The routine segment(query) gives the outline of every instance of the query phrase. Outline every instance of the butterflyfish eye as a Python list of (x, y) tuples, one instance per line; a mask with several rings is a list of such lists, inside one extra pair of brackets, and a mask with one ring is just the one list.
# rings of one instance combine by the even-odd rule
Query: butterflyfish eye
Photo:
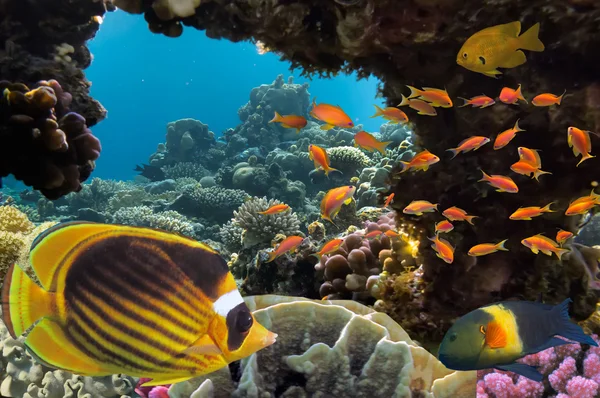
[(253, 323), (253, 319), (250, 313), (250, 312), (245, 311), (241, 311), (240, 313), (239, 311), (236, 321), (236, 330), (241, 333), (247, 332), (251, 327)]
[(486, 62), (485, 58), (480, 56), (479, 59), (484, 66), (486, 63)]
[(456, 333), (452, 333), (449, 337), (449, 339), (452, 343), (453, 342), (457, 339), (457, 335)]

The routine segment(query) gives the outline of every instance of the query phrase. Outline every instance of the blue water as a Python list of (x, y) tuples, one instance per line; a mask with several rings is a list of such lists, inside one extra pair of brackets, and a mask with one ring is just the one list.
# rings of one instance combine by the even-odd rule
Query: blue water
[[(203, 121), (217, 135), (228, 128), (235, 127), (239, 122), (236, 110), (248, 101), (251, 89), (262, 84), (270, 84), (278, 74), (290, 75), (289, 63), (280, 61), (275, 54), (258, 55), (254, 44), (208, 39), (203, 32), (186, 28), (182, 36), (176, 39), (150, 33), (142, 16), (117, 12), (107, 14), (98, 34), (88, 45), (95, 59), (85, 73), (92, 83), (91, 94), (108, 109), (108, 117), (92, 130), (102, 140), (103, 151), (93, 175), (101, 178), (130, 179), (136, 174), (132, 171), (136, 164), (146, 163), (160, 142), (164, 142), (166, 123), (183, 118), (193, 118)], [(375, 99), (377, 80), (373, 78), (356, 82), (356, 76), (339, 76), (330, 80), (301, 78), (295, 72), (295, 83), (309, 82), (311, 96), (318, 96), (318, 102), (338, 104), (358, 123), (363, 123), (366, 131), (378, 131), (384, 119), (369, 119), (374, 112), (373, 104), (382, 104), (381, 99)]]

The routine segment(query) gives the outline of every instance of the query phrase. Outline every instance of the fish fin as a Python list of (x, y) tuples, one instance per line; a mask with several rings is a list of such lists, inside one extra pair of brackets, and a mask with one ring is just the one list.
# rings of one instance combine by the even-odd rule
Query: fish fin
[(478, 169), (482, 172), (483, 175), (481, 179), (477, 181), (480, 182), (485, 182), (490, 180), (490, 176), (485, 173), (482, 169)]
[(475, 218), (477, 218), (477, 216), (466, 216), (465, 219), (469, 224), (474, 225), (473, 220)]
[(546, 255), (551, 256), (552, 256), (552, 252), (550, 250), (544, 249), (540, 249), (541, 252)]
[[(524, 97), (522, 93), (522, 86), (520, 83), (516, 91), (517, 97), (517, 98), (522, 100), (526, 103), (528, 104), (528, 102)], [(517, 53), (519, 52), (518, 50)]]
[(502, 348), (506, 347), (507, 343), (507, 334), (505, 330), (500, 323), (493, 321), (488, 323), (485, 332), (485, 342), (490, 348), (495, 349)]
[(330, 167), (326, 172), (325, 170), (325, 174), (328, 178), (328, 174), (332, 172), (337, 172), (343, 175), (343, 172), (337, 169), (333, 168)]
[(554, 252), (560, 260), (562, 257), (562, 255), (570, 251), (571, 250), (567, 249), (557, 248)]
[(398, 107), (405, 106), (409, 105), (409, 100), (403, 95), (401, 95), (401, 103), (400, 103), (397, 105)]
[(25, 344), (29, 350), (35, 354), (36, 358), (40, 359), (42, 363), (47, 364), (51, 367), (69, 371), (82, 375), (107, 375), (115, 373), (119, 373), (119, 370), (103, 364), (87, 355), (73, 344), (71, 339), (66, 335), (63, 329), (58, 322), (50, 318), (43, 318), (31, 331), (25, 340)]
[[(538, 177), (542, 175), (547, 174), (551, 175), (553, 173), (545, 171), (539, 169), (535, 171), (534, 170), (533, 177), (538, 181), (539, 181)], [(553, 211), (548, 211), (551, 212)]]
[(345, 205), (350, 205), (348, 204), (352, 203), (353, 197), (351, 197), (347, 199), (343, 202)]
[(268, 253), (268, 258), (266, 262), (264, 263), (269, 263), (273, 261), (274, 261), (277, 256), (277, 251), (274, 247), (272, 251)]
[(272, 119), (267, 123), (279, 122), (281, 120), (281, 116), (277, 111), (273, 112), (275, 113), (273, 119)]
[(509, 239), (506, 239), (500, 242), (496, 245), (496, 249), (502, 251), (508, 251), (508, 250), (505, 246), (505, 245), (508, 240)]
[(464, 107), (470, 105), (471, 102), (470, 99), (467, 99), (462, 97), (458, 97), (456, 98), (460, 99), (464, 101), (463, 105), (458, 106), (460, 109), (460, 107)]
[(403, 173), (409, 170), (410, 166), (409, 168), (410, 162), (400, 161), (400, 165), (402, 166), (402, 170), (398, 173)]
[(530, 249), (534, 254), (538, 254), (539, 253), (539, 249), (535, 247), (531, 247)]
[[(510, 57), (508, 57), (505, 61), (498, 65), (499, 67), (506, 68), (513, 68), (524, 64), (527, 60), (524, 52), (520, 50), (516, 50)], [(520, 87), (517, 93), (517, 98), (524, 99), (520, 93)]]
[(140, 385), (140, 387), (151, 387), (177, 383), (185, 381), (197, 376), (191, 375), (180, 376), (170, 375), (161, 375), (161, 376), (148, 381)]
[(587, 335), (580, 326), (572, 322), (569, 315), (569, 305), (572, 301), (569, 297), (556, 306), (552, 309), (553, 315), (556, 319), (560, 319), (560, 324), (558, 329), (555, 334), (564, 337), (564, 338), (584, 344), (588, 344), (594, 346), (598, 346), (598, 345), (591, 336)]
[(182, 352), (186, 354), (209, 355), (223, 355), (222, 351), (216, 344), (212, 338), (207, 334), (206, 334), (200, 338), (191, 346)]
[(392, 141), (386, 141), (384, 142), (380, 142), (377, 144), (376, 145), (374, 149), (375, 149), (385, 156), (386, 152), (385, 153), (385, 148), (392, 143), (394, 142)]
[(459, 152), (458, 148), (450, 148), (452, 149), (448, 149), (445, 151), (450, 151), (453, 155), (451, 159), (453, 159), (457, 156)]
[(543, 212), (556, 212), (549, 207), (557, 202), (551, 202), (547, 205), (545, 206), (540, 210)]
[[(550, 338), (550, 339), (540, 346), (535, 348), (535, 351), (531, 353), (536, 353), (547, 349), (563, 345), (572, 344), (573, 344), (573, 342), (555, 337)], [(543, 303), (537, 303), (538, 302), (535, 303), (539, 305)], [(553, 308), (555, 307), (547, 305), (550, 307)]]
[(581, 160), (577, 163), (576, 167), (577, 167), (583, 162), (586, 160), (597, 157), (587, 153), (584, 154), (582, 154), (582, 156)]
[(521, 31), (521, 22), (519, 21), (515, 21), (513, 22), (504, 24), (489, 28), (490, 30), (494, 30), (497, 32), (495, 33), (501, 32), (511, 37), (516, 38), (518, 37)]
[(563, 93), (557, 98), (557, 105), (561, 105), (561, 102), (563, 98), (566, 93), (567, 90), (565, 89)]
[(498, 365), (494, 367), (500, 370), (512, 372), (530, 379), (537, 382), (541, 382), (544, 377), (541, 373), (537, 371), (536, 367), (520, 363), (512, 363), (514, 364), (502, 365)]
[(301, 130), (301, 128), (296, 128), (296, 134), (299, 134)]
[(21, 335), (37, 321), (44, 317), (53, 315), (53, 310), (54, 294), (44, 290), (31, 280), (31, 278), (16, 264), (12, 264), (9, 268), (4, 280), (2, 291), (2, 314), (3, 320), (11, 336), (15, 339)]
[(370, 118), (374, 118), (376, 117), (381, 116), (385, 113), (383, 113), (383, 109), (377, 105), (374, 104), (375, 109), (376, 107), (376, 113)]
[(503, 73), (495, 69), (493, 70), (484, 72), (480, 72), (483, 74), (487, 76), (492, 77), (496, 79), (500, 78), (499, 77), (498, 75), (500, 75)]
[(325, 124), (319, 127), (321, 128), (319, 129), (324, 130), (329, 130), (333, 128), (334, 128), (334, 126), (329, 124)]
[(421, 95), (422, 91), (414, 87), (407, 85), (411, 92), (407, 98), (409, 99), (411, 98), (418, 97)]
[(517, 119), (513, 128), (516, 132), (523, 132), (527, 130), (521, 128), (519, 125), (519, 123), (520, 119)]
[(519, 48), (531, 51), (539, 52), (544, 51), (545, 47), (538, 37), (541, 24), (537, 23), (530, 28), (520, 36), (518, 37), (519, 43)]

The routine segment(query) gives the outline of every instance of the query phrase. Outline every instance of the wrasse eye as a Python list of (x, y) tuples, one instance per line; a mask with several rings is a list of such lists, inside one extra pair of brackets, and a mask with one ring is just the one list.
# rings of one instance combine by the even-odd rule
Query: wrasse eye
[(486, 62), (485, 58), (480, 56), (479, 59), (484, 66), (486, 63)]
[(479, 329), (480, 332), (484, 335), (486, 334), (485, 329), (485, 328), (482, 324)]

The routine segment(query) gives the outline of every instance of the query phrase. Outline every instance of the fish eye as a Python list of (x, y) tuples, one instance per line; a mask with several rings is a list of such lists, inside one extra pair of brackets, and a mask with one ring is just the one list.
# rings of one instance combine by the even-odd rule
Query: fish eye
[(452, 333), (449, 337), (450, 342), (452, 342), (456, 341), (457, 337), (457, 334), (456, 333)]
[(484, 57), (480, 56), (479, 59), (484, 66), (486, 63), (486, 61)]
[(468, 55), (466, 52), (462, 54), (462, 55), (465, 60), (468, 56)]
[(235, 324), (236, 328), (237, 331), (241, 333), (247, 332), (253, 324), (253, 320), (252, 316), (249, 311), (240, 311), (237, 316)]

